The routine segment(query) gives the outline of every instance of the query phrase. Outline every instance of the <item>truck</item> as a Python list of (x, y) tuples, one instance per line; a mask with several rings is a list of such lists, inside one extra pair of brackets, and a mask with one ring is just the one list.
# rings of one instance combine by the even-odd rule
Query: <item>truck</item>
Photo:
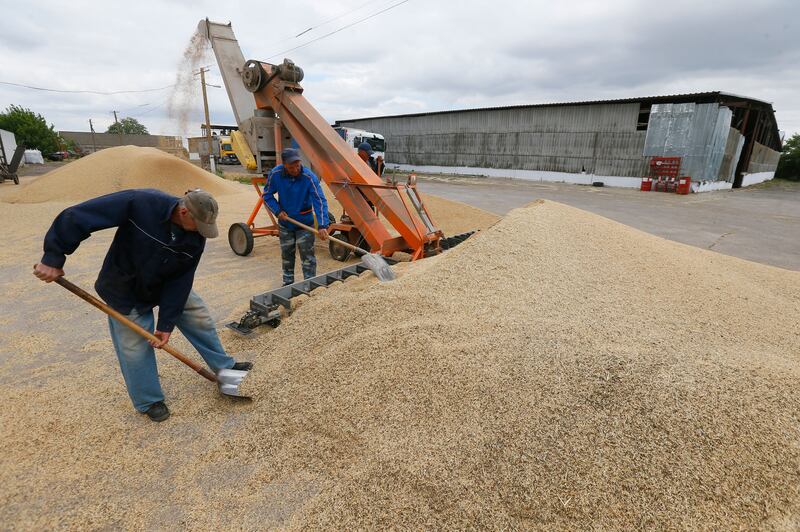
[(236, 156), (235, 152), (232, 146), (231, 136), (227, 135), (220, 135), (219, 139), (220, 145), (220, 157), (231, 156)]
[(334, 129), (345, 142), (356, 151), (358, 146), (364, 142), (369, 143), (373, 151), (374, 156), (383, 158), (385, 161), (385, 153), (386, 145), (384, 136), (380, 134), (359, 129), (342, 126), (333, 126)]

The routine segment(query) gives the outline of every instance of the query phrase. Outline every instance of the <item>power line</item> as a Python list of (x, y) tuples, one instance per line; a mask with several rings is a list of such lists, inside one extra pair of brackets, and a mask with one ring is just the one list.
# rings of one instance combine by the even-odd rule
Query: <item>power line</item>
[(374, 3), (379, 0), (369, 0), (357, 8), (342, 14), (309, 27), (298, 33), (296, 35), (268, 43), (267, 46), (271, 46), (295, 39), (309, 32), (319, 28), (363, 9), (367, 6)]
[(152, 112), (153, 111), (162, 107), (167, 104), (166, 100), (160, 103), (156, 104), (156, 102), (150, 102), (138, 105), (125, 111), (120, 111), (120, 115), (131, 117), (143, 116)]
[(345, 17), (355, 12), (363, 9), (369, 5), (374, 3), (379, 0), (369, 0), (357, 8), (332, 18), (320, 23), (305, 30), (294, 36), (295, 38), (300, 36), (313, 30)]
[(152, 107), (151, 108), (140, 113), (139, 113), (132, 115), (128, 115), (130, 116), (134, 116), (134, 117), (138, 116), (140, 117), (150, 113), (151, 112), (155, 110), (163, 107), (167, 103), (166, 101)]
[(132, 112), (135, 111), (141, 110), (141, 108), (153, 105), (153, 102), (146, 102), (148, 103), (139, 104), (126, 110), (120, 111), (120, 114), (127, 115)]
[(306, 46), (328, 37), (374, 17), (401, 5), (409, 1), (410, 0), (403, 0), (363, 18), (341, 27), (335, 30), (307, 42), (286, 50), (277, 53), (266, 58), (271, 59)]
[(46, 88), (27, 85), (10, 82), (0, 81), (0, 84), (5, 85), (13, 86), (35, 90), (60, 93), (78, 93), (102, 95), (109, 95), (153, 92), (167, 89), (177, 86), (174, 84), (162, 87), (137, 90), (104, 91), (84, 90), (66, 90)]
[[(4, 81), (0, 81), (0, 85), (12, 86), (47, 92), (79, 94), (112, 95), (155, 92), (175, 87), (178, 84), (173, 84), (161, 87), (135, 90), (102, 91), (88, 90), (74, 90), (54, 89)], [(271, 59), (314, 43), (340, 32), (388, 11), (408, 2), (410, 0), (402, 0), (394, 4), (321, 36), (294, 47), (277, 53), (266, 58)], [(312, 30), (344, 17), (352, 13), (377, 0), (371, 0), (355, 10), (343, 14), (311, 27), (286, 40), (293, 39), (305, 34)]]

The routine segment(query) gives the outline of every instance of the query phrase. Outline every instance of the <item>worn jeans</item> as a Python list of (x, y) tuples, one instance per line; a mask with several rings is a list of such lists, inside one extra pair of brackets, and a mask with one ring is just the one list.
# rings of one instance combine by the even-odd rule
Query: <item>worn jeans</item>
[[(160, 385), (154, 349), (147, 340), (117, 320), (109, 317), (109, 326), (112, 339), (129, 395), (135, 408), (140, 412), (146, 412), (152, 404), (165, 399)], [(215, 324), (206, 305), (198, 295), (192, 291), (187, 300), (184, 310), (179, 319), (176, 326), (196, 349), (214, 373), (222, 368), (229, 369), (235, 364), (235, 359), (226, 354), (217, 334)], [(154, 315), (152, 310), (141, 315), (134, 309), (127, 317), (148, 331), (154, 331)]]
[(295, 249), (299, 251), (304, 279), (310, 278), (316, 276), (316, 259), (314, 249), (315, 234), (306, 230), (293, 230), (280, 227), (279, 236), (281, 250), (283, 274), (283, 284), (286, 285), (294, 283), (294, 276), (296, 252)]

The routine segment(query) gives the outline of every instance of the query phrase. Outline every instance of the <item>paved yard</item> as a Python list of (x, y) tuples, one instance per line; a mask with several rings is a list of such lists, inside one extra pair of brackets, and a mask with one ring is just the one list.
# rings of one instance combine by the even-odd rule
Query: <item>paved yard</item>
[(553, 183), (537, 183), (511, 179), (431, 177), (420, 176), (420, 187), (422, 191), (450, 199), (455, 199), (500, 214), (540, 198), (556, 201), (587, 210), (665, 238), (754, 261), (800, 271), (800, 183), (773, 181), (749, 188), (684, 196), (617, 188), (601, 188)]

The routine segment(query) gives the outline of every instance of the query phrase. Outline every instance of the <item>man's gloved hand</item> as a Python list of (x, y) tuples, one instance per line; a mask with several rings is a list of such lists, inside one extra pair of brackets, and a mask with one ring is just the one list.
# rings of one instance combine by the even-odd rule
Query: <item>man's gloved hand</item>
[(152, 347), (156, 348), (160, 348), (167, 344), (171, 335), (171, 332), (155, 331), (154, 335), (161, 341), (157, 342), (150, 340), (149, 342)]
[(282, 221), (286, 221), (288, 218), (288, 216), (286, 212), (285, 211), (281, 211), (278, 215), (278, 219)]
[(318, 230), (318, 234), (320, 238), (320, 240), (324, 241), (328, 239), (328, 230), (325, 228), (321, 228), (319, 229)]
[(52, 267), (39, 263), (34, 266), (33, 272), (36, 277), (45, 282), (49, 283), (64, 275), (63, 269)]

